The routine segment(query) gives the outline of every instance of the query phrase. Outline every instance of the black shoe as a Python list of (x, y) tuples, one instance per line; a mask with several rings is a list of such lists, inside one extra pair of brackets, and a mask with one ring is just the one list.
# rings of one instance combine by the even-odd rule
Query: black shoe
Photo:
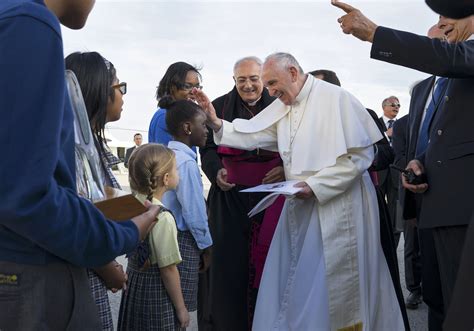
[(407, 298), (406, 301), (406, 308), (411, 309), (417, 309), (418, 307), (422, 302), (422, 296), (420, 292), (411, 292)]

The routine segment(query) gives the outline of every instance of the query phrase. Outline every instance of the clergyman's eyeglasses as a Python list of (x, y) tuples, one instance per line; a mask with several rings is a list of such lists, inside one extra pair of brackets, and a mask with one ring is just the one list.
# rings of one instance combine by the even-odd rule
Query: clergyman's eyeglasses
[(388, 106), (401, 108), (399, 107), (402, 106), (398, 103), (389, 103), (385, 104)]
[(120, 82), (122, 83), (112, 85), (111, 87), (114, 88), (118, 88), (121, 94), (124, 95), (127, 93), (127, 83), (125, 82)]

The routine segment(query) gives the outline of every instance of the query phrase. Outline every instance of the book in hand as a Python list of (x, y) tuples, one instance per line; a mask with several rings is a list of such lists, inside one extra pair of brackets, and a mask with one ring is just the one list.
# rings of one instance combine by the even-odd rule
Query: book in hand
[(272, 205), (279, 195), (292, 196), (299, 192), (302, 188), (293, 186), (297, 183), (302, 181), (300, 180), (292, 180), (288, 181), (268, 184), (264, 184), (260, 185), (240, 191), (249, 193), (256, 192), (266, 192), (271, 193), (264, 197), (248, 214), (249, 217), (252, 217)]
[(147, 211), (147, 209), (140, 201), (136, 199), (133, 195), (121, 190), (105, 186), (105, 199), (98, 201), (94, 201), (94, 205), (100, 210), (101, 210), (105, 217), (108, 219), (116, 221), (121, 221), (128, 220), (143, 213)]

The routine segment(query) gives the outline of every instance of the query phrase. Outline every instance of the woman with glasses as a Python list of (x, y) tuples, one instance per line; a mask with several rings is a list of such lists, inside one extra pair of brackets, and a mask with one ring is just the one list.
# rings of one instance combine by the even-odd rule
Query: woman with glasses
[(170, 96), (174, 101), (190, 99), (193, 99), (192, 88), (203, 88), (200, 84), (202, 78), (199, 72), (199, 69), (185, 62), (177, 62), (169, 66), (165, 74), (157, 87), (156, 98), (158, 102), (158, 109), (155, 113), (150, 123), (148, 138), (149, 142), (161, 143), (166, 146), (172, 138), (166, 126), (166, 114), (167, 110), (163, 107), (161, 100), (166, 96)]
[[(66, 60), (66, 68), (72, 71), (76, 76), (82, 92), (95, 144), (101, 158), (101, 164), (105, 174), (104, 185), (121, 189), (111, 170), (112, 166), (120, 162), (108, 149), (104, 135), (105, 123), (119, 120), (121, 115), (123, 103), (123, 96), (126, 92), (127, 86), (125, 82), (119, 82), (114, 65), (96, 52), (77, 53), (69, 54)], [(94, 300), (97, 306), (102, 324), (102, 330), (113, 330), (113, 325), (111, 311), (107, 293), (107, 288), (115, 292), (122, 288), (126, 282), (127, 278), (121, 265), (114, 260), (107, 265), (93, 269), (88, 269), (89, 283)]]

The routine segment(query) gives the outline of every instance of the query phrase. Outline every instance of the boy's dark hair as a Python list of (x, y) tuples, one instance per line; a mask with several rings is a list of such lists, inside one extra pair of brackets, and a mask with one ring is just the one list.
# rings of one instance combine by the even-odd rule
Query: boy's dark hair
[(106, 122), (107, 110), (107, 106), (109, 98), (113, 101), (115, 96), (113, 88), (111, 87), (116, 76), (116, 71), (112, 63), (103, 58), (98, 52), (76, 52), (67, 56), (65, 60), (66, 68), (74, 72), (80, 85), (90, 123), (91, 129), (97, 141), (99, 149), (103, 151), (102, 146), (106, 143), (104, 135), (104, 130)]
[(180, 133), (180, 128), (181, 124), (188, 121), (192, 121), (196, 115), (203, 112), (200, 106), (193, 102), (189, 100), (182, 100), (174, 101), (171, 97), (167, 96), (159, 100), (164, 104), (163, 108), (167, 109), (166, 116), (166, 123), (168, 131), (173, 137), (178, 137)]
[(329, 83), (339, 86), (341, 86), (341, 84), (335, 72), (334, 71), (321, 69), (322, 70), (315, 70), (308, 73), (314, 76), (316, 76), (320, 75), (324, 77), (321, 79)]
[(200, 69), (193, 66), (187, 63), (183, 62), (176, 62), (169, 66), (165, 74), (160, 81), (156, 93), (156, 99), (160, 108), (166, 108), (162, 106), (161, 99), (167, 96), (172, 96), (171, 90), (173, 86), (177, 89), (181, 89), (185, 82), (186, 76), (189, 71), (193, 71), (197, 73), (201, 80), (201, 76), (199, 72)]

